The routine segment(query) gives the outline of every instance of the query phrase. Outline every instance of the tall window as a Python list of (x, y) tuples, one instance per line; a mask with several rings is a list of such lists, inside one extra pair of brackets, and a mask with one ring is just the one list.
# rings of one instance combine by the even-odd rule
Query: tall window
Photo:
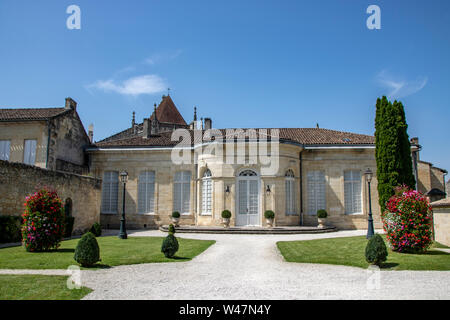
[(138, 213), (154, 213), (155, 187), (155, 171), (144, 171), (139, 174), (138, 189)]
[(202, 213), (205, 214), (211, 214), (212, 210), (212, 183), (211, 172), (209, 169), (204, 172), (202, 180)]
[(361, 190), (361, 172), (357, 170), (349, 170), (344, 172), (344, 182), (345, 204), (345, 213), (347, 214), (362, 213), (361, 206), (361, 199), (362, 195)]
[(317, 210), (322, 209), (326, 209), (326, 201), (325, 176), (323, 171), (309, 171), (307, 175), (307, 183), (308, 205), (308, 213), (313, 215), (317, 213)]
[(189, 214), (190, 210), (190, 189), (191, 171), (181, 171), (176, 173), (175, 172), (174, 180), (174, 184), (173, 211), (177, 211), (183, 214)]
[(4, 160), (9, 161), (10, 153), (10, 141), (8, 140), (0, 140), (0, 160)]
[(292, 170), (288, 170), (285, 175), (285, 183), (286, 203), (286, 214), (295, 214), (295, 179), (294, 174)]
[(33, 165), (35, 164), (36, 156), (36, 152), (37, 140), (25, 140), (24, 145), (24, 163), (26, 164)]
[(119, 181), (118, 176), (118, 172), (114, 171), (105, 171), (103, 176), (102, 191), (102, 213), (118, 213), (118, 187)]

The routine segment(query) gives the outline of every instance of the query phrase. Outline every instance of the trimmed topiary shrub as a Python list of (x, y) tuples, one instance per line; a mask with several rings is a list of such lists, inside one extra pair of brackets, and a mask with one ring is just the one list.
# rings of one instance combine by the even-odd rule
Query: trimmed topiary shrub
[(22, 216), (23, 221), (22, 228), (22, 243), (27, 251), (46, 251), (58, 248), (64, 235), (65, 223), (64, 211), (61, 199), (57, 195), (56, 191), (52, 191), (44, 187), (32, 195), (26, 197), (25, 210)]
[(176, 211), (172, 213), (172, 217), (175, 218), (180, 218), (180, 213), (177, 211)]
[(419, 192), (412, 190), (405, 186), (400, 186), (395, 189), (395, 195), (390, 198), (386, 205), (386, 209), (382, 214), (383, 225), (386, 232), (390, 247), (393, 251), (415, 253), (426, 251), (432, 243), (432, 234), (433, 230), (432, 211), (431, 207), (427, 198)]
[(75, 218), (71, 216), (66, 216), (65, 219), (65, 228), (64, 237), (66, 238), (70, 238), (72, 235), (74, 223)]
[(173, 234), (169, 234), (163, 241), (161, 249), (161, 252), (164, 253), (165, 257), (170, 258), (172, 258), (178, 250), (179, 249), (179, 245), (177, 240), (175, 236)]
[(385, 244), (382, 238), (379, 234), (376, 234), (370, 238), (368, 242), (365, 250), (365, 254), (366, 260), (368, 263), (380, 266), (382, 265), (382, 263), (386, 261), (388, 254), (388, 252)]
[(327, 218), (327, 211), (323, 209), (319, 209), (317, 212), (317, 217), (323, 219)]
[(168, 228), (169, 235), (170, 234), (174, 234), (176, 232), (175, 229), (174, 225), (172, 224), (170, 224)]
[(82, 236), (77, 245), (75, 250), (74, 259), (76, 261), (83, 267), (91, 267), (100, 260), (100, 251), (97, 240), (93, 233), (88, 232)]
[(5, 243), (20, 242), (22, 238), (21, 231), (21, 224), (22, 224), (20, 216), (0, 216), (0, 243)]
[(272, 210), (269, 210), (265, 211), (264, 215), (266, 219), (274, 219), (275, 215), (275, 214)]
[(92, 226), (90, 230), (90, 232), (91, 232), (97, 237), (101, 236), (102, 232), (102, 231), (100, 223), (96, 222), (92, 225)]
[(221, 214), (222, 218), (227, 219), (231, 218), (232, 215), (230, 211), (228, 210), (223, 210)]

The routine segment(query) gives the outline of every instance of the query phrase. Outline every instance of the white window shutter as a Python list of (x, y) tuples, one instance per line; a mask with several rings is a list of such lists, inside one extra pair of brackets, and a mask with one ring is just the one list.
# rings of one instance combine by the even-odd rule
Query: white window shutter
[(358, 213), (362, 213), (361, 204), (361, 195), (362, 197), (361, 188), (361, 172), (357, 170), (349, 170), (344, 172), (344, 189), (345, 213), (347, 214)]
[(2, 160), (9, 161), (10, 155), (10, 141), (8, 140), (1, 140), (0, 143), (0, 160)]
[(103, 176), (102, 193), (102, 213), (118, 213), (118, 172), (114, 171), (105, 171)]
[(139, 174), (138, 189), (138, 213), (150, 213), (154, 212), (154, 204), (155, 182), (155, 171), (144, 171)]
[(323, 171), (311, 171), (307, 173), (307, 185), (308, 191), (307, 189), (308, 199), (308, 213), (312, 215), (316, 214), (319, 209), (326, 209), (326, 191), (325, 176)]
[(25, 140), (24, 151), (24, 162), (25, 164), (34, 165), (35, 163), (36, 155), (36, 151), (37, 141), (35, 140)]

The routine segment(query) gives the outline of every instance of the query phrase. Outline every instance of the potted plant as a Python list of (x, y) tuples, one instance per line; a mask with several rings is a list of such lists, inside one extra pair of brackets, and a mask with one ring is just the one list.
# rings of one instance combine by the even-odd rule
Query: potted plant
[(222, 222), (224, 226), (225, 227), (229, 227), (230, 221), (230, 219), (232, 215), (230, 211), (228, 210), (223, 210), (221, 214), (222, 218)]
[(175, 226), (179, 226), (180, 214), (178, 211), (174, 211), (172, 214), (172, 221)]
[(273, 227), (275, 214), (272, 210), (269, 210), (265, 211), (264, 215), (266, 219), (266, 224), (267, 222), (268, 227)]
[(321, 209), (317, 211), (318, 224), (318, 228), (324, 228), (325, 226), (327, 215), (327, 211), (323, 209)]

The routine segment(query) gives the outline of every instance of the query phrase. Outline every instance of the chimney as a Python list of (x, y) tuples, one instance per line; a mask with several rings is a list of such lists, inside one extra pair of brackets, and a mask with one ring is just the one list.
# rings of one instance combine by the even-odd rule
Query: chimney
[(148, 138), (150, 134), (148, 133), (150, 133), (149, 122), (150, 122), (148, 118), (145, 118), (143, 121), (143, 136), (144, 138)]
[(69, 97), (65, 99), (65, 109), (69, 109), (76, 110), (77, 102), (72, 99), (72, 98)]
[(94, 142), (93, 137), (93, 135), (94, 125), (91, 123), (88, 128), (88, 134), (90, 142), (92, 143)]
[(417, 151), (415, 153), (417, 158), (416, 159), (417, 161), (421, 159), (420, 158), (419, 152), (421, 148), (420, 147), (419, 143), (419, 139), (418, 137), (414, 137), (410, 139), (410, 144), (413, 145), (417, 146)]
[(205, 125), (205, 130), (208, 130), (212, 128), (212, 122), (211, 118), (206, 118), (204, 119)]

